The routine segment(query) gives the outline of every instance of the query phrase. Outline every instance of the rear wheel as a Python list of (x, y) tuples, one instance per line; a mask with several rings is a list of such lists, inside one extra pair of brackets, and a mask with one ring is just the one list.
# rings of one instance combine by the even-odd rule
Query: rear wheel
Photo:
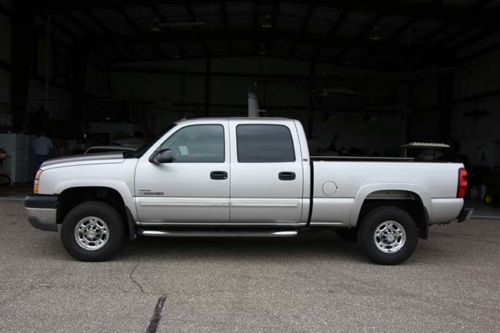
[(418, 234), (415, 222), (409, 214), (400, 208), (387, 206), (375, 209), (364, 217), (358, 231), (358, 240), (366, 255), (374, 262), (379, 264), (392, 265), (398, 264), (409, 258), (415, 250), (418, 240)]
[(122, 245), (125, 234), (124, 226), (120, 214), (111, 206), (102, 202), (85, 202), (75, 207), (68, 213), (64, 219), (61, 230), (61, 237), (63, 245), (70, 255), (79, 260), (84, 261), (101, 261), (109, 259), (118, 252)]

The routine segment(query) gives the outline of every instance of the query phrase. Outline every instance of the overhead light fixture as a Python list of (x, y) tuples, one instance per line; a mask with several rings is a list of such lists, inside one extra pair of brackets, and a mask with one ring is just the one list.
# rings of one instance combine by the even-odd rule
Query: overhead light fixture
[(201, 21), (197, 21), (175, 22), (160, 22), (157, 20), (154, 21), (149, 23), (149, 27), (150, 31), (155, 32), (160, 32), (166, 29), (178, 28), (182, 28), (197, 27), (203, 26), (207, 23), (205, 22)]
[(172, 58), (175, 60), (180, 60), (182, 57), (182, 52), (180, 48), (179, 47), (175, 47), (172, 51), (173, 51), (172, 54), (173, 52)]
[(375, 41), (379, 41), (383, 38), (381, 38), (381, 34), (379, 26), (375, 26), (372, 32), (369, 36), (369, 40)]
[(269, 29), (273, 27), (272, 21), (272, 17), (270, 14), (266, 14), (262, 16), (261, 17), (261, 22), (260, 27), (265, 29)]
[(260, 55), (267, 55), (268, 51), (267, 53), (267, 47), (265, 43), (261, 43), (259, 44), (258, 53)]
[(203, 21), (186, 21), (184, 22), (163, 22), (159, 23), (160, 27), (165, 28), (177, 28), (190, 27), (203, 26), (207, 23)]
[(161, 32), (162, 30), (162, 29), (159, 22), (157, 21), (153, 21), (155, 22), (150, 23), (150, 31), (155, 32)]

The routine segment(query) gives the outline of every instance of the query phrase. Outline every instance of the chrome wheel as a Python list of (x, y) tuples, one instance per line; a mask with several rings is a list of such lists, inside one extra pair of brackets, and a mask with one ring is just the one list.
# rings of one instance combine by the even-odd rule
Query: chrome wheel
[(394, 253), (399, 251), (404, 245), (406, 241), (406, 233), (402, 225), (395, 221), (384, 221), (378, 225), (376, 229), (373, 237), (376, 245), (379, 250), (385, 253)]
[(101, 219), (93, 216), (89, 216), (82, 219), (76, 224), (74, 232), (74, 236), (76, 241), (79, 246), (86, 250), (94, 251), (99, 249), (103, 247), (108, 241), (109, 237), (109, 233), (107, 224)]

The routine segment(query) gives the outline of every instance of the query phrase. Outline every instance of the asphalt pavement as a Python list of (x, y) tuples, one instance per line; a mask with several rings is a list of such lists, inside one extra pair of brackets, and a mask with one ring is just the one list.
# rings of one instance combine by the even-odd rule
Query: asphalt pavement
[(304, 234), (298, 238), (284, 239), (143, 239), (127, 243), (120, 255), (112, 261), (100, 263), (84, 263), (73, 260), (65, 251), (57, 233), (33, 229), (26, 221), (22, 202), (0, 200), (0, 332), (301, 332), (500, 332), (500, 220), (472, 220), (465, 223), (433, 227), (428, 241), (420, 241), (416, 253), (404, 264), (397, 266), (378, 266), (366, 261), (355, 243), (343, 242), (330, 231)]

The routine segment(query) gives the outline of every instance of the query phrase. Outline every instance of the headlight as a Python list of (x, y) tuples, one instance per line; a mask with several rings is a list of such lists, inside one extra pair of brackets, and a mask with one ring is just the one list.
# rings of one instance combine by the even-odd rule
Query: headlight
[(34, 194), (38, 194), (39, 190), (39, 181), (41, 177), (42, 173), (42, 171), (43, 170), (39, 169), (36, 174), (34, 182), (34, 191), (33, 189)]

